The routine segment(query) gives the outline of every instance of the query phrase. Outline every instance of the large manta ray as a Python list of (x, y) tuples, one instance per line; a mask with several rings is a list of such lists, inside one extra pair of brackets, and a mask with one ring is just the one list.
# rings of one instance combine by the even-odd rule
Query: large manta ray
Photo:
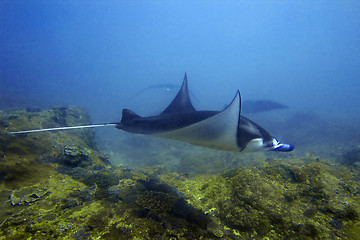
[(261, 149), (265, 149), (273, 151), (291, 151), (294, 149), (293, 145), (281, 143), (273, 137), (264, 129), (257, 124), (245, 117), (241, 116), (241, 99), (239, 90), (230, 104), (222, 111), (196, 111), (190, 100), (186, 73), (181, 87), (175, 98), (161, 114), (155, 116), (145, 117), (141, 117), (132, 111), (127, 109), (123, 109), (121, 122), (92, 124), (79, 126), (69, 126), (7, 132), (0, 132), (0, 136), (5, 135), (34, 133), (39, 132), (89, 128), (111, 126), (116, 126), (116, 128), (132, 133), (149, 135), (186, 142), (196, 145), (227, 151), (256, 151)]
[(154, 116), (142, 117), (128, 109), (123, 109), (121, 122), (116, 124), (116, 128), (132, 133), (150, 135), (189, 143), (210, 148), (227, 151), (256, 151), (262, 149), (266, 149), (274, 151), (291, 151), (294, 149), (293, 145), (281, 143), (260, 126), (249, 119), (241, 115), (241, 98), (239, 90), (230, 104), (222, 111), (196, 111), (191, 102), (189, 94), (186, 73), (181, 88), (173, 100), (161, 114)]

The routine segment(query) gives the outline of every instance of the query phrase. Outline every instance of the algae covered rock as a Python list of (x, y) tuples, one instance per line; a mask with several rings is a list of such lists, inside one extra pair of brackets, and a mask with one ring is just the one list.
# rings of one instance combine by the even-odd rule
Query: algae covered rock
[[(151, 158), (162, 157), (160, 162), (178, 157), (176, 167), (168, 168), (164, 165), (145, 167), (135, 169), (113, 166), (107, 161), (107, 156), (96, 149), (93, 130), (89, 129), (8, 136), (0, 136), (0, 239), (220, 239), (357, 239), (360, 228), (360, 196), (359, 192), (360, 170), (356, 164), (341, 165), (328, 161), (315, 154), (306, 154), (302, 156), (291, 155), (287, 157), (261, 154), (245, 155), (239, 157), (228, 154), (223, 155), (218, 152), (202, 152), (189, 156), (177, 152), (175, 156), (167, 157), (168, 152), (150, 156)], [(0, 127), (9, 131), (69, 125), (82, 125), (90, 122), (85, 110), (76, 107), (55, 106), (47, 110), (32, 109), (0, 111)], [(357, 160), (357, 149), (345, 156)], [(241, 160), (257, 163), (238, 165), (233, 163)], [(212, 163), (217, 169), (226, 169), (221, 172), (204, 165)], [(230, 163), (232, 168), (225, 168), (224, 161)], [(184, 169), (175, 169), (184, 164)]]
[[(73, 180), (66, 182), (67, 178), (55, 171), (58, 165), (89, 167), (95, 163), (106, 165), (99, 156), (104, 156), (94, 148), (94, 136), (91, 130), (86, 129), (85, 131), (81, 130), (58, 132), (45, 132), (33, 134), (7, 135), (0, 136), (0, 175), (1, 193), (8, 199), (1, 202), (2, 206), (0, 213), (0, 219), (1, 235), (10, 238), (14, 236), (32, 236), (35, 232), (39, 231), (41, 219), (55, 218), (57, 209), (70, 209), (79, 205), (85, 197), (79, 198), (74, 196), (72, 189), (82, 185)], [(89, 123), (88, 115), (83, 109), (75, 107), (63, 107), (60, 114), (53, 109), (45, 110), (36, 110), (28, 109), (12, 111), (8, 110), (0, 111), (1, 132), (8, 131), (54, 127), (69, 123), (76, 125)], [(53, 231), (51, 226), (40, 236), (54, 236), (47, 231)], [(67, 185), (66, 190), (58, 187)], [(31, 215), (36, 216), (37, 222)]]
[(176, 185), (178, 190), (186, 194), (186, 199), (191, 205), (200, 209), (210, 217), (211, 221), (207, 225), (208, 231), (212, 231), (215, 236), (232, 239), (308, 239), (335, 238), (354, 239), (354, 232), (359, 229), (360, 221), (359, 169), (350, 169), (346, 167), (316, 160), (303, 163), (273, 161), (255, 166), (239, 169), (226, 171), (221, 175), (198, 175), (191, 178), (183, 178), (180, 182), (177, 174), (169, 173), (164, 173), (159, 176), (168, 182)]
[[(26, 179), (27, 183), (31, 184), (33, 179), (40, 177), (47, 176), (46, 171), (46, 166), (42, 163), (45, 158), (41, 157), (45, 155), (50, 156), (63, 154), (62, 161), (71, 164), (82, 164), (89, 165), (102, 162), (96, 150), (88, 150), (94, 148), (94, 138), (93, 131), (89, 129), (82, 130), (49, 132), (44, 132), (28, 134), (10, 135), (0, 135), (0, 181), (4, 181), (6, 185), (10, 184), (10, 179), (13, 184)], [(89, 119), (85, 110), (72, 106), (62, 108), (63, 115), (57, 116), (56, 110), (52, 109), (40, 111), (29, 111), (29, 109), (19, 110), (14, 111), (8, 110), (0, 111), (0, 120), (3, 127), (2, 132), (44, 128), (61, 126), (54, 120), (55, 115), (59, 119), (63, 119), (63, 122), (67, 122), (75, 125), (85, 124), (89, 123)], [(60, 161), (58, 157), (56, 161)]]
[(84, 167), (92, 165), (92, 160), (89, 155), (89, 152), (84, 149), (79, 149), (78, 147), (70, 146), (65, 146), (62, 153), (58, 156), (56, 157), (61, 165), (63, 165), (71, 167)]
[[(97, 151), (94, 144), (93, 133), (90, 129), (68, 131), (47, 132), (6, 136), (0, 136), (1, 149), (0, 170), (1, 189), (0, 196), (2, 207), (0, 213), (0, 238), (16, 238), (58, 239), (67, 238), (80, 239), (93, 238), (118, 239), (118, 236), (135, 239), (180, 236), (191, 239), (197, 239), (203, 236), (212, 236), (206, 229), (207, 217), (202, 211), (191, 206), (180, 192), (165, 182), (144, 172), (129, 169), (115, 168), (109, 165), (105, 155)], [(35, 111), (21, 110), (0, 112), (1, 125), (5, 127), (7, 131), (54, 127), (66, 125), (80, 125), (89, 123), (87, 116), (81, 108), (60, 106), (53, 107), (49, 110)]]
[[(217, 204), (213, 204), (217, 210), (215, 215), (228, 227), (242, 237), (248, 238), (253, 237), (300, 238), (333, 238), (337, 236), (347, 237), (354, 221), (359, 221), (358, 216), (360, 209), (358, 190), (357, 173), (353, 173), (345, 168), (333, 167), (323, 163), (310, 163), (303, 166), (298, 166), (282, 164), (259, 167), (254, 167), (238, 171), (235, 175), (227, 180), (227, 186), (231, 188), (231, 194), (225, 199), (215, 197)], [(294, 177), (294, 169), (300, 176)]]

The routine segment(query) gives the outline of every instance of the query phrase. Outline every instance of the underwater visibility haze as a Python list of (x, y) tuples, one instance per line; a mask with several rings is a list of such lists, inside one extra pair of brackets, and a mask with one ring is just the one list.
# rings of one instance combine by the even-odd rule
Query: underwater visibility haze
[[(0, 135), (0, 239), (30, 238), (75, 239), (265, 239), (357, 239), (360, 232), (360, 117), (360, 1), (66, 1), (4, 1), (0, 2), (0, 133), (104, 123), (114, 123), (105, 128), (90, 128), (21, 134)], [(217, 150), (240, 149), (259, 137), (263, 147), (282, 151), (233, 152)], [(226, 126), (232, 124), (243, 131), (236, 134)], [(188, 79), (186, 90), (182, 83), (185, 72)], [(218, 143), (213, 133), (223, 136)]]

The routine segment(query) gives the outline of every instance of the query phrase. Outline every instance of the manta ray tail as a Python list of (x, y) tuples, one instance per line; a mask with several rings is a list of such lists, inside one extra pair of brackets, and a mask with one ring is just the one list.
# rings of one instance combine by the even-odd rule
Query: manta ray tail
[(88, 128), (102, 127), (111, 126), (116, 126), (119, 124), (117, 123), (100, 123), (98, 124), (93, 124), (77, 126), (58, 127), (41, 129), (25, 130), (21, 131), (5, 132), (0, 132), (0, 135), (6, 135), (23, 134), (31, 133), (42, 132), (54, 131), (65, 130), (81, 129)]

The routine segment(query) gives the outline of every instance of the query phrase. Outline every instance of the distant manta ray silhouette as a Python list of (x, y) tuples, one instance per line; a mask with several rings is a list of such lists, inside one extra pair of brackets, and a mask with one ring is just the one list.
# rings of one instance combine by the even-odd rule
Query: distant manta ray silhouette
[(244, 105), (243, 109), (244, 107), (243, 113), (249, 114), (253, 114), (262, 112), (275, 110), (282, 109), (288, 109), (289, 107), (285, 105), (274, 101), (268, 100), (247, 100), (242, 104)]
[(175, 89), (179, 89), (181, 87), (180, 85), (168, 84), (154, 84), (156, 85), (151, 85), (145, 88), (144, 88), (135, 94), (134, 96), (137, 96), (148, 90), (153, 89), (162, 89), (166, 91), (171, 91)]
[[(154, 89), (161, 89), (167, 92), (171, 92), (180, 89), (181, 87), (180, 85), (168, 84), (154, 84), (156, 85), (151, 85), (141, 90), (134, 95), (134, 97), (136, 97), (149, 90)], [(199, 101), (195, 95), (190, 89), (189, 91), (190, 93), (192, 98), (198, 102), (200, 102)]]
[(255, 151), (265, 149), (272, 151), (291, 151), (295, 148), (289, 144), (282, 143), (273, 137), (264, 129), (249, 119), (241, 116), (241, 99), (239, 89), (231, 103), (222, 111), (196, 111), (190, 100), (186, 73), (180, 89), (176, 96), (163, 112), (155, 116), (141, 117), (128, 109), (123, 109), (121, 121), (116, 123), (107, 123), (78, 126), (30, 130), (4, 133), (2, 134), (13, 134), (60, 130), (93, 127), (114, 126), (119, 129), (132, 133), (150, 135), (184, 142), (205, 147), (226, 151)]

